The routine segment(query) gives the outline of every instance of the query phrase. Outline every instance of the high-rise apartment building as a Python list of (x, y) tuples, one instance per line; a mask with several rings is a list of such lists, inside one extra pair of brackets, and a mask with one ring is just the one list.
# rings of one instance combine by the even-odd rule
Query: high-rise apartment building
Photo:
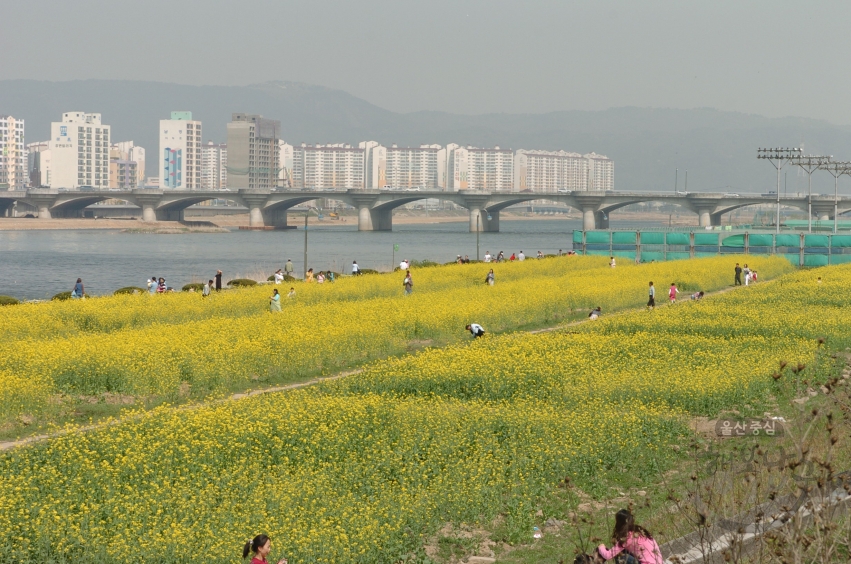
[(51, 172), (48, 186), (52, 188), (65, 188), (74, 189), (85, 186), (101, 189), (109, 188), (109, 168), (110, 126), (101, 123), (101, 113), (67, 112), (62, 115), (62, 122), (52, 122), (50, 143), (51, 159)]
[(110, 158), (110, 183), (108, 187), (123, 190), (133, 190), (139, 186), (138, 173), (138, 164), (134, 161), (116, 158)]
[(356, 189), (364, 187), (364, 149), (345, 144), (323, 145), (307, 145), (303, 143), (293, 148), (293, 188), (336, 189)]
[(223, 143), (217, 144), (212, 141), (208, 141), (201, 149), (201, 190), (220, 190), (227, 187), (227, 144)]
[(386, 169), (385, 176), (387, 185), (394, 188), (420, 188), (434, 191), (437, 187), (438, 177), (438, 156), (441, 146), (437, 145), (422, 145), (416, 148), (408, 147), (399, 147), (395, 144), (386, 149)]
[(132, 140), (113, 144), (110, 149), (109, 187), (114, 189), (131, 190), (143, 185), (144, 177), (145, 155), (144, 148), (136, 146)]
[[(137, 185), (141, 186), (144, 185), (146, 158), (146, 151), (143, 147), (135, 145), (134, 140), (114, 143), (111, 149), (120, 151), (120, 158), (126, 160), (135, 162), (137, 170)], [(111, 159), (113, 154), (111, 150)]]
[(519, 191), (526, 189), (541, 193), (555, 193), (560, 190), (579, 191), (587, 189), (588, 181), (588, 162), (581, 154), (564, 151), (520, 150), (515, 153), (515, 189)]
[(589, 189), (601, 191), (610, 190), (614, 190), (614, 165), (612, 160), (603, 155), (599, 155), (593, 152), (583, 156), (588, 162)]
[(449, 184), (448, 190), (454, 191), (461, 190), (477, 190), (494, 192), (499, 191), (511, 191), (514, 183), (514, 153), (509, 149), (502, 149), (498, 146), (493, 148), (462, 147), (455, 144), (451, 144), (446, 146), (446, 174)]
[(278, 176), (278, 186), (286, 188), (292, 188), (294, 184), (293, 179), (294, 150), (293, 146), (281, 140), (279, 142), (279, 160), (280, 168)]
[(29, 186), (36, 188), (50, 185), (51, 167), (51, 154), (49, 141), (28, 143), (26, 146)]
[(564, 151), (521, 150), (516, 151), (515, 160), (515, 189), (519, 191), (527, 189), (542, 193), (555, 193), (560, 191), (613, 190), (613, 161), (604, 156), (593, 153), (585, 155)]
[(160, 187), (166, 189), (198, 190), (201, 186), (201, 167), (202, 125), (200, 121), (192, 120), (192, 112), (184, 111), (171, 112), (171, 119), (165, 120), (160, 120), (160, 127), (158, 167), (161, 180)]
[(387, 149), (379, 143), (375, 141), (367, 141), (358, 143), (358, 147), (364, 151), (364, 172), (363, 176), (365, 189), (380, 189), (388, 186), (386, 178), (386, 163)]
[(24, 120), (5, 115), (0, 115), (0, 189), (15, 190), (23, 189), (28, 183), (26, 157)]
[(280, 164), (279, 155), (280, 121), (267, 119), (257, 115), (233, 113), (231, 122), (227, 124), (227, 148), (228, 152), (227, 179), (228, 187), (232, 189), (272, 189), (277, 186)]

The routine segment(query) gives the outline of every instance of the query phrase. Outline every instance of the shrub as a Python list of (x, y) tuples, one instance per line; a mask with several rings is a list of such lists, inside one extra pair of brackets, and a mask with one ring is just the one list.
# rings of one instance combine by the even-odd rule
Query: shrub
[(71, 291), (64, 291), (66, 292), (61, 292), (57, 294), (52, 297), (52, 300), (62, 301), (71, 299)]
[(441, 266), (441, 264), (436, 262), (429, 259), (425, 259), (420, 261), (414, 260), (410, 261), (410, 266), (420, 268), (430, 267)]
[(246, 287), (258, 285), (256, 281), (249, 279), (236, 279), (228, 282), (226, 285), (236, 287)]
[(3, 295), (0, 295), (0, 305), (15, 305), (19, 303), (19, 300), (16, 299), (12, 297)]
[(124, 287), (119, 289), (114, 292), (114, 295), (131, 294), (141, 294), (147, 291), (143, 289), (138, 287), (129, 286), (131, 287)]
[(200, 291), (204, 290), (203, 289), (204, 284), (202, 283), (190, 283), (188, 284), (187, 284), (182, 287), (182, 291), (187, 292), (191, 290)]
[(367, 269), (363, 268), (359, 270), (360, 273), (364, 275), (369, 274), (378, 274), (380, 273), (376, 270), (372, 269)]

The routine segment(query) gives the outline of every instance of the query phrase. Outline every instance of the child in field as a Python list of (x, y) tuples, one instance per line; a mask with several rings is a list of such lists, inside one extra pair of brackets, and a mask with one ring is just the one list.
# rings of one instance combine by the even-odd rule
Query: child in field
[[(657, 543), (646, 529), (635, 523), (632, 513), (625, 508), (617, 512), (615, 525), (612, 536), (615, 545), (609, 550), (603, 543), (597, 549), (598, 555), (604, 560), (611, 560), (624, 551), (633, 557), (632, 561), (641, 564), (663, 564), (664, 560)], [(626, 562), (630, 562), (629, 555)]]
[(651, 310), (655, 308), (655, 289), (654, 285), (651, 280), (649, 283), (649, 299), (647, 305), (648, 309)]
[(477, 338), (482, 336), (486, 333), (482, 326), (476, 323), (472, 323), (466, 326), (466, 330), (470, 331), (474, 338)]
[(675, 303), (679, 291), (676, 287), (675, 283), (672, 283), (669, 290), (669, 299), (671, 304)]
[(599, 318), (602, 314), (601, 308), (602, 307), (598, 306), (590, 312), (588, 316), (590, 320), (595, 320)]
[(691, 295), (691, 300), (696, 301), (702, 299), (704, 295), (704, 291), (700, 291)]

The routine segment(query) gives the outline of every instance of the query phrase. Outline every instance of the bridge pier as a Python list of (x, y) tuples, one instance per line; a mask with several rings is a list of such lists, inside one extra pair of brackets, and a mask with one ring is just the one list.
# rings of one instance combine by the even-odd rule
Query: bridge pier
[(37, 216), (40, 219), (51, 219), (52, 215), (50, 209), (54, 204), (59, 194), (58, 190), (33, 189), (28, 192), (28, 199), (30, 203), (36, 207), (38, 211)]
[(833, 218), (834, 212), (834, 202), (827, 203), (817, 202), (819, 203), (813, 202), (812, 211), (814, 216), (820, 221), (827, 221)]
[(273, 209), (263, 211), (263, 220), (265, 225), (283, 228), (287, 226), (287, 209), (275, 208)]
[(14, 203), (12, 200), (7, 202), (0, 202), (0, 217), (12, 217)]
[(603, 211), (596, 211), (595, 214), (595, 223), (597, 229), (609, 229), (609, 217), (607, 213)]
[(258, 190), (254, 190), (240, 189), (238, 192), (244, 202), (249, 210), (249, 226), (254, 227), (262, 227), (266, 225), (264, 217), (263, 208), (269, 196), (269, 192), (262, 192)]
[[(499, 211), (490, 211), (483, 213), (482, 208), (471, 208), (469, 211), (469, 229), (471, 233), (475, 233), (478, 229), (479, 232), (499, 232)], [(488, 219), (488, 215), (490, 215), (490, 219)]]
[(599, 196), (593, 196), (581, 194), (574, 196), (576, 208), (581, 210), (583, 219), (583, 230), (588, 231), (598, 229), (598, 218), (602, 221), (603, 210), (600, 209), (605, 197)]
[(154, 191), (150, 190), (132, 190), (133, 199), (129, 201), (142, 208), (142, 222), (152, 223), (158, 221), (160, 214), (156, 208), (162, 197), (162, 191), (158, 190)]

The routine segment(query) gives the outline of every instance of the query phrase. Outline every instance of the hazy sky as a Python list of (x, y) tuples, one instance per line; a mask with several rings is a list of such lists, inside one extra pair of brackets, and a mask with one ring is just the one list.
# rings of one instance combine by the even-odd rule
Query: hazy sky
[(851, 52), (851, 2), (724, 1), (460, 1), (390, 1), (338, 2), (263, 0), (0, 0), (0, 77), (60, 80), (93, 78), (149, 80), (195, 84), (243, 85), (274, 80), (298, 81), (342, 89), (382, 107), (396, 111), (439, 110), (461, 113), (508, 112), (541, 112), (572, 109), (594, 110), (620, 106), (693, 108), (710, 107), (776, 116), (795, 115), (851, 124), (851, 75), (844, 66)]

